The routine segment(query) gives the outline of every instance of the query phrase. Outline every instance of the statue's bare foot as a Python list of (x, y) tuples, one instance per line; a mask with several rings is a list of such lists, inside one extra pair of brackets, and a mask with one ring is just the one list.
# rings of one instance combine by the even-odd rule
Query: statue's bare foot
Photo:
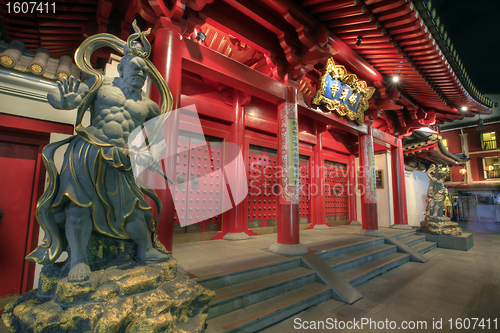
[(88, 280), (90, 276), (91, 272), (91, 271), (88, 265), (84, 263), (78, 263), (72, 267), (68, 275), (68, 281), (71, 282), (82, 282)]
[(152, 248), (143, 253), (139, 253), (138, 256), (141, 261), (146, 262), (155, 262), (168, 260), (170, 257), (169, 255), (162, 252), (154, 248)]

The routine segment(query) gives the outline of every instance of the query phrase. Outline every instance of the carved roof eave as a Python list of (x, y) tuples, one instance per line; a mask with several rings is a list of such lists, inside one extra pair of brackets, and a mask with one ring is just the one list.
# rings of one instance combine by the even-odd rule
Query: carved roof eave
[(465, 165), (469, 158), (464, 159), (457, 156), (450, 156), (444, 153), (436, 147), (432, 147), (434, 148), (430, 148), (405, 155), (405, 160), (411, 160), (415, 159), (419, 160), (423, 160), (428, 164), (440, 164), (452, 166), (456, 166)]
[(467, 92), (467, 94), (477, 102), (485, 107), (490, 109), (489, 112), (481, 112), (479, 113), (491, 114), (491, 108), (495, 106), (494, 102), (479, 91), (472, 82), (466, 70), (464, 65), (452, 43), (439, 18), (436, 13), (436, 9), (432, 8), (431, 0), (415, 0), (416, 7), (443, 53), (443, 54)]
[[(437, 163), (444, 164), (452, 166), (464, 165), (470, 158), (466, 156), (464, 157), (454, 154), (450, 153), (444, 146), (440, 138), (439, 138), (429, 143), (430, 140), (426, 142), (422, 145), (414, 148), (410, 150), (406, 150), (404, 153), (405, 159), (409, 159), (429, 160), (428, 164)], [(407, 147), (408, 148), (419, 144), (414, 144)]]

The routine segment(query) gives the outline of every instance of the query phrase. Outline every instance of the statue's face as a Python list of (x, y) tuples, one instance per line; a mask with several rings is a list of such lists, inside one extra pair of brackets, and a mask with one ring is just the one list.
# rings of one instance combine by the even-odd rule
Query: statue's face
[(142, 58), (138, 57), (134, 57), (128, 61), (120, 62), (121, 72), (119, 68), (119, 70), (122, 78), (126, 83), (135, 88), (140, 89), (142, 88), (145, 82), (147, 75), (147, 66), (145, 62)]

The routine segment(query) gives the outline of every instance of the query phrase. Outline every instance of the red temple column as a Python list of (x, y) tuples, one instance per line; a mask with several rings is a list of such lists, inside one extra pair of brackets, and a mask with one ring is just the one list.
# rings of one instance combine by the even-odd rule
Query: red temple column
[[(173, 100), (172, 110), (176, 110), (180, 107), (182, 71), (181, 40), (181, 35), (178, 27), (172, 25), (159, 29), (156, 33), (155, 40), (153, 45), (152, 60), (153, 63), (163, 77), (172, 94)], [(168, 185), (166, 190), (161, 190), (157, 191), (163, 205), (161, 216), (158, 228), (159, 239), (168, 250), (172, 251), (173, 240), (174, 212), (175, 207)], [(167, 143), (166, 156), (175, 157), (177, 153), (178, 130), (178, 126), (174, 126), (177, 130), (169, 131), (165, 138)], [(176, 158), (165, 158), (165, 169), (170, 171), (167, 173), (175, 175), (176, 163)], [(151, 92), (151, 99), (160, 103), (160, 95), (154, 87)], [(179, 112), (172, 112), (169, 121), (178, 124)]]
[[(230, 143), (236, 144), (240, 149), (242, 156), (245, 156), (245, 115), (242, 98), (243, 99), (242, 93), (235, 89), (233, 93), (233, 104), (235, 115), (235, 121), (231, 126)], [(229, 240), (239, 240), (248, 239), (249, 235), (245, 231), (246, 227), (245, 222), (244, 202), (242, 201), (226, 213), (225, 218), (226, 228), (227, 232), (222, 239)], [(246, 170), (246, 165), (239, 165), (238, 170)], [(246, 163), (242, 160), (238, 162)]]
[(378, 223), (376, 189), (376, 184), (375, 182), (376, 176), (372, 130), (371, 125), (368, 128), (368, 134), (360, 134), (359, 139), (359, 164), (360, 182), (361, 186), (360, 190), (361, 198), (362, 222), (362, 229), (356, 233), (361, 235), (372, 236), (386, 236), (382, 232), (378, 230)]
[(326, 129), (326, 125), (315, 121), (314, 126), (314, 132), (317, 140), (316, 144), (313, 148), (314, 158), (314, 163), (313, 172), (314, 180), (313, 187), (310, 191), (314, 199), (313, 208), (314, 215), (312, 216), (314, 225), (312, 229), (329, 229), (329, 226), (326, 220), (326, 214), (325, 207), (326, 203), (325, 196), (325, 185), (324, 187), (325, 180), (324, 171), (325, 173), (323, 150), (323, 145), (322, 134)]
[(299, 221), (299, 154), (296, 92), (295, 88), (287, 87), (286, 94), (286, 100), (278, 106), (278, 156), (279, 166), (278, 171), (280, 186), (278, 192), (279, 195), (278, 200), (279, 205), (278, 209), (277, 242), (268, 249), (272, 252), (285, 255), (299, 255), (308, 253), (308, 249), (304, 246), (300, 244), (299, 235), (300, 228)]
[(357, 219), (357, 214), (356, 191), (356, 179), (355, 158), (355, 154), (349, 155), (348, 170), (348, 186), (347, 188), (348, 202), (349, 225), (361, 225)]
[(393, 228), (410, 230), (414, 229), (408, 225), (407, 205), (406, 198), (405, 178), (404, 159), (402, 141), (399, 137), (397, 140), (397, 146), (391, 146), (392, 184), (394, 207), (394, 212), (395, 224), (390, 227)]

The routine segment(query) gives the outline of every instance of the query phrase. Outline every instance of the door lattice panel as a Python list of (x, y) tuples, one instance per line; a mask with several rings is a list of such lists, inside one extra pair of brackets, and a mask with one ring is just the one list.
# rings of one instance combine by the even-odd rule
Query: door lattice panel
[(252, 228), (272, 226), (277, 226), (278, 186), (278, 182), (276, 176), (278, 162), (276, 150), (257, 146), (250, 145), (249, 157), (248, 180), (249, 185), (248, 204), (248, 227)]
[[(220, 231), (221, 214), (220, 209), (224, 194), (223, 190), (224, 182), (222, 172), (215, 172), (222, 169), (223, 163), (222, 139), (206, 136), (199, 134), (182, 131), (179, 134), (176, 179), (177, 186), (174, 196), (176, 207), (181, 207), (181, 212), (176, 211), (174, 217), (174, 233), (183, 233), (213, 231)], [(182, 227), (180, 223), (185, 221), (192, 224)]]
[(299, 215), (299, 219), (301, 224), (305, 224), (310, 223), (310, 205), (311, 199), (310, 186), (311, 180), (310, 182), (309, 161), (309, 157), (300, 155), (299, 158), (299, 164), (300, 186), (300, 194)]
[(326, 220), (327, 223), (343, 220), (347, 220), (348, 217), (347, 212), (348, 208), (347, 193), (347, 165), (331, 161), (325, 160), (325, 170), (324, 174), (325, 180), (325, 188)]

